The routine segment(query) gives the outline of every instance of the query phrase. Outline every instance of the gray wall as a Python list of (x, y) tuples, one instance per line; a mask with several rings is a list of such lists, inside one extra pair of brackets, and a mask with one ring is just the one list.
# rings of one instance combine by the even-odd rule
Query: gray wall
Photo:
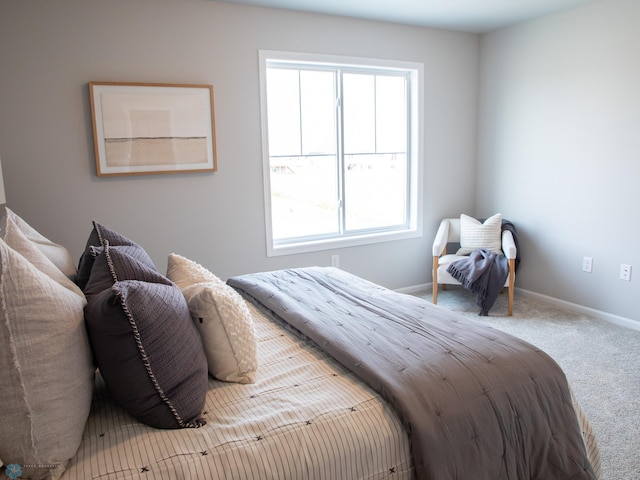
[[(481, 95), (477, 199), (479, 209), (488, 212), (501, 209), (506, 216), (517, 220), (524, 255), (518, 287), (640, 322), (640, 215), (637, 210), (640, 201), (640, 3), (636, 0), (608, 0), (484, 36), (481, 45)], [(620, 263), (632, 264), (632, 282), (619, 281)], [(581, 272), (583, 256), (593, 257), (593, 273)]]
[[(58, 0), (1, 1), (0, 6), (0, 149), (9, 206), (49, 238), (67, 246), (75, 257), (80, 254), (90, 230), (90, 219), (95, 219), (144, 245), (160, 270), (166, 269), (166, 256), (173, 251), (195, 259), (223, 278), (246, 272), (307, 265), (330, 265), (331, 254), (339, 254), (342, 268), (394, 289), (430, 282), (431, 254), (430, 245), (440, 217), (472, 210), (475, 197), (476, 113), (478, 74), (479, 38), (475, 35), (326, 16), (240, 6), (204, 0)], [(293, 256), (266, 258), (258, 74), (258, 49), (298, 51), (415, 61), (425, 63), (425, 234), (423, 238)], [(87, 84), (91, 80), (214, 84), (219, 169), (217, 173), (105, 178), (96, 176)], [(456, 188), (448, 186), (455, 178)]]
[[(639, 222), (635, 207), (639, 203), (640, 52), (639, 5), (636, 0), (610, 0), (482, 36), (431, 29), (226, 4), (205, 0), (59, 0), (1, 1), (0, 7), (0, 148), (9, 206), (49, 237), (69, 247), (73, 255), (79, 255), (94, 218), (143, 244), (162, 271), (171, 250), (195, 259), (224, 278), (245, 272), (304, 265), (328, 265), (332, 254), (339, 253), (342, 268), (389, 287), (398, 288), (431, 282), (431, 242), (440, 218), (464, 212), (484, 216), (500, 211), (518, 224), (524, 258), (517, 285), (521, 288), (639, 321), (640, 275)], [(425, 230), (423, 238), (293, 256), (266, 258), (264, 231), (257, 51), (261, 49), (365, 56), (423, 62), (425, 66)], [(214, 174), (97, 178), (95, 172), (87, 84), (91, 80), (214, 84), (219, 171)], [(617, 280), (620, 262), (634, 265), (632, 283)], [(582, 256), (594, 257), (593, 274), (581, 273)]]

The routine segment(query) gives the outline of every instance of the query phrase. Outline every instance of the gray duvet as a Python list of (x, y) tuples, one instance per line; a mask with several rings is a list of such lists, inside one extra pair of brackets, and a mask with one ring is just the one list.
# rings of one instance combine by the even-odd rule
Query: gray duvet
[(409, 432), (417, 479), (439, 480), (558, 479), (596, 479), (589, 462), (564, 373), (547, 354), (520, 339), (465, 319), (418, 298), (393, 292), (337, 269), (313, 267), (252, 274), (232, 278), (227, 282), (258, 305), (276, 315), (306, 336), (382, 394), (396, 410)]

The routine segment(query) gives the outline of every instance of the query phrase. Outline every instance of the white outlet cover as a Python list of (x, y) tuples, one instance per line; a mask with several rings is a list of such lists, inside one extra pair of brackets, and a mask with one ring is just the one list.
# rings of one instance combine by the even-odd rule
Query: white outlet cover
[(631, 265), (621, 264), (620, 271), (620, 278), (621, 280), (630, 281), (631, 279), (631, 272), (632, 268)]

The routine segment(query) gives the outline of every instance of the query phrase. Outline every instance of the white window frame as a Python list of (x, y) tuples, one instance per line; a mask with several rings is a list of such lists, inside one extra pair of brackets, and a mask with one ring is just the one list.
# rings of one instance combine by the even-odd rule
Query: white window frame
[[(276, 51), (259, 50), (259, 61), (263, 167), (264, 199), (267, 257), (303, 253), (406, 239), (422, 236), (423, 228), (423, 162), (424, 89), (423, 84), (424, 67), (422, 63), (391, 60)], [(336, 66), (357, 66), (375, 69), (407, 71), (408, 75), (409, 113), (409, 141), (408, 164), (409, 172), (408, 212), (407, 224), (404, 228), (387, 231), (367, 232), (354, 235), (345, 235), (329, 238), (315, 239), (278, 245), (274, 244), (272, 228), (269, 145), (268, 140), (267, 89), (266, 81), (268, 61), (288, 62), (299, 65), (300, 63), (321, 64)]]

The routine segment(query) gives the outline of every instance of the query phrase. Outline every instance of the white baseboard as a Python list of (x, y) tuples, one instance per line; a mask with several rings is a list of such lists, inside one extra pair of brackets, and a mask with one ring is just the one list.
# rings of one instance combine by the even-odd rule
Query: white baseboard
[(609, 322), (610, 323), (640, 331), (640, 322), (624, 317), (612, 314), (581, 305), (573, 303), (527, 290), (516, 288), (517, 292), (525, 297), (532, 298), (538, 300), (572, 311)]
[(400, 293), (410, 294), (414, 294), (422, 291), (429, 290), (432, 288), (432, 282), (428, 283), (401, 288), (394, 290)]
[[(559, 299), (520, 288), (516, 288), (516, 292), (524, 297), (528, 297), (537, 300), (571, 311), (609, 322), (613, 324), (640, 331), (640, 322), (627, 318), (601, 311)], [(432, 283), (426, 283), (402, 288), (395, 290), (401, 293), (414, 294), (421, 291), (430, 290), (432, 287)]]

